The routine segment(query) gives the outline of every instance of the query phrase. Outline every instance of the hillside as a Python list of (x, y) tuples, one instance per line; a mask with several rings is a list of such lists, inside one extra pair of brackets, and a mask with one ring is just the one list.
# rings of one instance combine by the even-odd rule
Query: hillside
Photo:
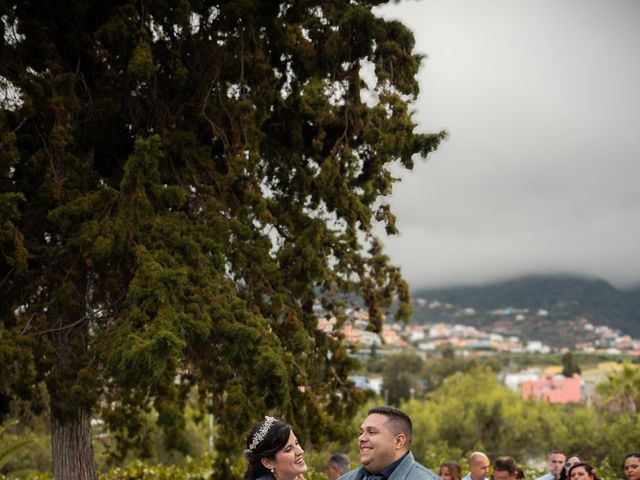
[[(574, 326), (588, 322), (594, 325), (605, 325), (636, 337), (640, 328), (640, 287), (626, 292), (618, 290), (604, 280), (563, 275), (539, 275), (526, 277), (485, 285), (418, 290), (413, 292), (414, 306), (414, 321), (418, 323), (429, 321), (452, 321), (481, 326), (496, 326), (505, 331), (558, 345), (574, 339)], [(430, 303), (434, 301), (453, 305), (444, 309), (425, 308), (425, 302)], [(498, 316), (488, 313), (499, 309), (524, 313), (510, 317), (506, 315)], [(464, 308), (473, 309), (473, 313), (460, 313)]]

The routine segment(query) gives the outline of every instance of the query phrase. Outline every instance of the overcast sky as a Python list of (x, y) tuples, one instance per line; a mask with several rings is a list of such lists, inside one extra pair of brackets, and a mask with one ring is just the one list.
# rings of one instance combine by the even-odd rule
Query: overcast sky
[(400, 266), (412, 289), (450, 284), (486, 282), (528, 273), (567, 272), (602, 277), (618, 287), (640, 284), (640, 0), (407, 0), (376, 11), (385, 17), (399, 19), (414, 31), (417, 52), (427, 55), (419, 75), (421, 94), (414, 106), (419, 131), (448, 130), (449, 137), (427, 162), (418, 161), (412, 173), (403, 173), (392, 198), (401, 235), (383, 240), (389, 255)]

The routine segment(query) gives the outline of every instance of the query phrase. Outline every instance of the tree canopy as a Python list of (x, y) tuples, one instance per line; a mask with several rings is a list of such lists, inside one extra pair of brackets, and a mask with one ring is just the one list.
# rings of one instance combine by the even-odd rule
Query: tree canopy
[(219, 425), (217, 478), (228, 477), (227, 455), (238, 452), (250, 424), (266, 412), (274, 412), (297, 426), (306, 437), (318, 441), (344, 432), (340, 421), (352, 415), (360, 396), (347, 379), (353, 363), (339, 339), (316, 330), (318, 307), (342, 320), (345, 294), (361, 295), (369, 311), (373, 331), (380, 328), (384, 311), (397, 295), (400, 319), (409, 315), (408, 289), (397, 268), (390, 263), (372, 229), (380, 221), (389, 235), (396, 232), (395, 217), (385, 200), (395, 181), (388, 167), (395, 161), (410, 169), (416, 154), (427, 156), (445, 135), (416, 133), (409, 106), (418, 93), (416, 76), (422, 57), (414, 52), (413, 34), (399, 22), (376, 18), (371, 9), (382, 1), (135, 1), (59, 0), (48, 3), (2, 0), (0, 4), (0, 101), (0, 415), (14, 405), (51, 411), (56, 478), (95, 478), (89, 434), (90, 415), (100, 413), (123, 447), (146, 447), (143, 413), (153, 406), (171, 447), (187, 449), (182, 412), (186, 396), (196, 388)]
[(511, 455), (519, 462), (527, 462), (533, 459), (544, 459), (550, 450), (556, 449), (577, 454), (595, 465), (608, 461), (617, 469), (626, 453), (640, 441), (640, 416), (634, 413), (616, 411), (583, 404), (561, 405), (534, 400), (523, 400), (519, 394), (509, 390), (499, 382), (495, 372), (483, 367), (477, 367), (464, 373), (460, 372), (448, 376), (440, 387), (428, 395), (426, 399), (403, 402), (400, 407), (412, 417), (415, 436), (415, 440), (412, 448), (416, 457), (429, 465), (436, 465), (450, 458), (464, 458), (476, 450), (485, 451), (491, 459), (501, 455)]
[(561, 358), (562, 366), (562, 375), (566, 377), (571, 377), (575, 374), (581, 374), (581, 369), (577, 361), (574, 357), (572, 352), (568, 351), (563, 354)]

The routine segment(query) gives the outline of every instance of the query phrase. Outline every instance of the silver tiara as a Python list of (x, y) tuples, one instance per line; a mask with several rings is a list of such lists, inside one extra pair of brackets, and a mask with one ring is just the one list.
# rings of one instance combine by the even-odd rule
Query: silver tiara
[(273, 417), (269, 416), (264, 416), (265, 419), (263, 424), (254, 435), (247, 449), (244, 450), (245, 453), (249, 453), (253, 451), (266, 437), (269, 430), (273, 424), (277, 420)]

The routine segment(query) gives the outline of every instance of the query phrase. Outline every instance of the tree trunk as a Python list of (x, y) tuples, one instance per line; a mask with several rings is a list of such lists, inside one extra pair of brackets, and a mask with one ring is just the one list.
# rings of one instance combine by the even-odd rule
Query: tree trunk
[(52, 417), (52, 454), (54, 478), (58, 480), (98, 480), (94, 461), (91, 432), (90, 417), (90, 412), (79, 408), (76, 415), (72, 418), (60, 418)]

